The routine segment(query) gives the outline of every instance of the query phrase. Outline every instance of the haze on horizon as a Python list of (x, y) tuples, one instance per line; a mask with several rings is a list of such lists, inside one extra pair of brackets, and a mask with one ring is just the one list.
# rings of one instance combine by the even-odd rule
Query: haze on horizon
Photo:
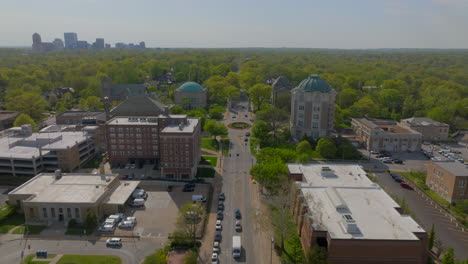
[(203, 48), (259, 47), (336, 48), (351, 49), (386, 48), (468, 48), (468, 0), (360, 0), (348, 1), (330, 0), (326, 1), (306, 0), (239, 0), (235, 1), (215, 0), (175, 0), (171, 1), (151, 0), (124, 1), (120, 0), (51, 0), (37, 1), (33, 0), (15, 1), (2, 0), (0, 12), (0, 46), (30, 46), (32, 42), (31, 35), (36, 32), (40, 34), (43, 41), (49, 42), (56, 38), (63, 38), (63, 32), (76, 32), (79, 39), (92, 42), (101, 37), (114, 46), (116, 42), (133, 43), (145, 41), (147, 47), (180, 47)]

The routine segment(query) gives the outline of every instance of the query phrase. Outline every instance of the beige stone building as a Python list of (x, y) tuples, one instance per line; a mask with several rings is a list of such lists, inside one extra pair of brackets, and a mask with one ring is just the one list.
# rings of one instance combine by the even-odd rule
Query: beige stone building
[(180, 106), (186, 110), (193, 110), (198, 108), (202, 108), (206, 107), (207, 103), (207, 89), (203, 87), (197, 83), (193, 82), (186, 82), (174, 91), (175, 104)]
[(23, 210), (25, 217), (26, 223), (41, 224), (51, 224), (55, 222), (63, 222), (66, 224), (73, 219), (80, 223), (84, 222), (88, 211), (92, 211), (99, 219), (103, 216), (119, 212), (123, 212), (125, 204), (139, 183), (138, 181), (120, 181), (118, 174), (86, 174), (76, 173), (64, 174), (57, 170), (55, 173), (41, 173), (12, 191), (8, 195), (8, 203), (12, 205), (16, 205)]
[(288, 164), (289, 176), (294, 183), (291, 195), (293, 219), (297, 227), (303, 248), (306, 252), (311, 248), (317, 245), (327, 251), (329, 264), (385, 264), (404, 263), (425, 264), (428, 256), (427, 247), (427, 233), (408, 215), (401, 214), (402, 208), (378, 185), (370, 181), (365, 172), (360, 166), (347, 164), (333, 164)]
[(408, 119), (404, 119), (400, 121), (401, 124), (421, 133), (422, 135), (422, 139), (426, 141), (445, 141), (448, 139), (449, 129), (449, 125), (444, 123), (438, 122), (426, 117), (413, 117)]
[(328, 83), (317, 75), (312, 75), (301, 82), (298, 86), (291, 91), (291, 108), (290, 127), (292, 135), (296, 140), (300, 140), (303, 136), (305, 134), (314, 138), (315, 139), (329, 136), (333, 130), (334, 124), (334, 115), (336, 92)]
[(468, 199), (468, 170), (467, 166), (457, 161), (440, 161), (436, 162), (430, 162), (427, 166), (427, 172), (426, 183), (429, 187), (429, 188), (437, 193), (448, 201), (453, 202), (459, 200), (464, 200)]
[(400, 152), (405, 151), (418, 151), (421, 149), (422, 137), (421, 133), (391, 120), (383, 120), (364, 118), (352, 118), (352, 128), (356, 134), (360, 142), (367, 150), (380, 151)]

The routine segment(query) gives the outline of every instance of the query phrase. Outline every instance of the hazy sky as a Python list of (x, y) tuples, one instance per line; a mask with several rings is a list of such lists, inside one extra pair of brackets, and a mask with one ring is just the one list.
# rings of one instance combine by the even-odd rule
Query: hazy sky
[(297, 47), (320, 48), (468, 48), (468, 0), (272, 0), (110, 0), (0, 0), (0, 46), (31, 46), (31, 35), (37, 31), (44, 41), (50, 42), (55, 38), (63, 38), (63, 32), (77, 32), (79, 39), (93, 43), (97, 37), (102, 37), (113, 46), (117, 42), (134, 42), (145, 41), (148, 47)]

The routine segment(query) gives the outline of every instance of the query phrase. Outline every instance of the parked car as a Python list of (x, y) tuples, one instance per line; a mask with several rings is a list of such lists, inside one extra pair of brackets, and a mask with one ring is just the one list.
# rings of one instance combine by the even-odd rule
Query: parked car
[(394, 180), (399, 183), (404, 182), (404, 179), (401, 177), (395, 177)]
[(394, 158), (393, 163), (398, 164), (403, 164), (403, 161), (399, 159), (395, 159)]
[(393, 163), (393, 160), (391, 159), (385, 159), (381, 161), (384, 163)]
[(400, 186), (406, 189), (408, 189), (413, 190), (413, 187), (409, 184), (406, 182), (400, 182)]
[(218, 211), (217, 214), (217, 220), (223, 220), (224, 216), (223, 217), (223, 212), (222, 211)]
[(167, 192), (171, 192), (173, 187), (172, 185), (168, 185), (166, 188)]
[(224, 201), (225, 199), (225, 194), (224, 193), (220, 193), (219, 195), (219, 199), (220, 201)]
[(121, 228), (133, 228), (135, 226), (135, 222), (131, 221), (123, 221), (119, 223), (118, 227)]
[(246, 142), (248, 142), (248, 137), (245, 137), (244, 140)]
[(211, 264), (218, 264), (218, 255), (217, 253), (213, 253), (211, 259)]
[(196, 189), (194, 187), (188, 186), (186, 185), (184, 186), (182, 191), (185, 192), (192, 192)]
[(250, 137), (250, 132), (246, 132), (245, 135), (245, 136)]
[(206, 198), (202, 195), (192, 195), (192, 201), (195, 202), (206, 202)]
[(101, 226), (100, 226), (98, 230), (100, 232), (113, 232), (115, 228), (115, 226), (111, 224), (105, 224)]
[(240, 221), (238, 219), (235, 223), (235, 231), (240, 232), (242, 231), (242, 226)]
[(127, 217), (123, 220), (126, 221), (131, 221), (135, 223), (136, 225), (137, 222), (136, 217)]
[(376, 154), (376, 158), (382, 158), (385, 156), (382, 154)]
[(378, 151), (371, 150), (370, 152), (371, 154), (375, 154), (376, 155), (381, 153)]
[(104, 221), (103, 225), (111, 225), (115, 226), (113, 225), (117, 224), (117, 219), (113, 218), (108, 218)]
[(143, 207), (145, 202), (145, 200), (140, 198), (136, 198), (138, 199), (134, 199), (131, 203), (130, 201), (130, 206), (133, 207)]
[(148, 195), (143, 189), (135, 189), (132, 194), (132, 198), (136, 198), (147, 199)]
[(110, 238), (106, 240), (106, 246), (122, 246), (122, 240), (121, 238), (113, 237), (114, 238)]
[(218, 203), (218, 210), (224, 210), (224, 204), (220, 203), (219, 205)]
[(130, 169), (135, 169), (136, 167), (136, 165), (135, 164), (131, 164), (130, 167)]
[(235, 212), (235, 218), (237, 219), (241, 219), (241, 213), (239, 209), (236, 209)]
[(221, 231), (216, 231), (215, 234), (214, 241), (220, 242), (222, 239)]
[(221, 220), (218, 220), (216, 221), (215, 230), (218, 231), (222, 230), (222, 227)]

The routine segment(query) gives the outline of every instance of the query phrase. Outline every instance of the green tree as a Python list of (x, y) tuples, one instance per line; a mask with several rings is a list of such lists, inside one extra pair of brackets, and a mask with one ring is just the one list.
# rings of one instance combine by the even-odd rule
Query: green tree
[(306, 259), (306, 264), (327, 264), (328, 262), (327, 257), (327, 253), (324, 249), (320, 247), (316, 244), (315, 246), (311, 248), (307, 254)]
[(86, 213), (85, 225), (87, 229), (93, 229), (97, 227), (97, 217), (92, 210), (88, 210), (87, 215)]
[(382, 89), (380, 93), (379, 100), (380, 98), (381, 105), (388, 107), (391, 111), (401, 111), (401, 109), (403, 105), (403, 96), (401, 92), (395, 89)]
[(258, 121), (252, 128), (252, 136), (258, 139), (262, 142), (265, 142), (271, 138), (272, 137), (268, 134), (271, 130), (271, 128), (266, 122), (262, 121)]
[(455, 264), (454, 249), (452, 247), (448, 247), (447, 250), (443, 256), (441, 262), (443, 264)]
[(271, 105), (257, 112), (255, 116), (257, 120), (263, 121), (269, 124), (269, 125), (275, 133), (277, 128), (280, 124), (287, 122), (289, 120), (289, 116), (287, 112), (285, 110), (281, 109), (275, 107)]
[(228, 134), (228, 133), (227, 129), (223, 123), (217, 122), (214, 120), (208, 120), (205, 122), (204, 129), (205, 131), (209, 133), (215, 139), (219, 136), (224, 136)]
[(307, 140), (303, 140), (297, 145), (296, 150), (298, 154), (309, 154), (313, 151), (312, 147), (308, 141)]
[(351, 107), (359, 98), (359, 93), (357, 90), (349, 88), (348, 88), (339, 92), (338, 95), (337, 102), (340, 107), (344, 109), (347, 108)]
[(214, 107), (209, 110), (209, 115), (211, 119), (219, 120), (223, 119), (223, 115), (226, 110), (222, 107)]
[(176, 114), (174, 115), (181, 114), (186, 114), (186, 112), (181, 106), (175, 105), (170, 109), (171, 114)]
[(316, 150), (321, 156), (327, 159), (331, 159), (336, 157), (337, 149), (337, 148), (334, 141), (332, 139), (326, 138), (320, 138), (317, 143)]
[(255, 178), (258, 182), (270, 190), (277, 190), (281, 184), (287, 177), (287, 167), (284, 162), (277, 158), (267, 163), (256, 164), (251, 168), (250, 172)]
[(195, 250), (191, 250), (185, 255), (184, 260), (184, 264), (197, 264), (198, 262), (197, 257), (198, 259), (198, 254)]
[(26, 114), (35, 120), (41, 119), (49, 104), (39, 94), (31, 93), (24, 93), (19, 95), (7, 98), (6, 107), (9, 110), (15, 111)]
[(82, 110), (88, 111), (103, 110), (104, 108), (104, 106), (100, 98), (96, 96), (88, 96), (90, 97), (80, 99), (79, 102), (79, 108)]
[(262, 106), (265, 102), (269, 101), (271, 96), (272, 91), (270, 86), (260, 83), (255, 85), (248, 89), (248, 93), (257, 110), (260, 110)]
[(196, 241), (197, 234), (200, 230), (201, 226), (200, 224), (205, 216), (205, 209), (200, 203), (196, 203), (188, 202), (180, 208), (177, 220), (176, 225), (178, 229), (190, 234), (192, 241)]
[(25, 124), (30, 124), (32, 127), (33, 131), (37, 131), (38, 130), (38, 126), (37, 125), (31, 117), (30, 117), (26, 114), (20, 114), (15, 120), (13, 124), (14, 127), (19, 127)]
[(166, 264), (168, 260), (167, 254), (167, 250), (163, 248), (160, 248), (154, 253), (145, 257), (143, 264)]
[(367, 96), (362, 98), (352, 105), (350, 109), (353, 116), (356, 117), (362, 117), (366, 115), (371, 116), (369, 117), (374, 117), (378, 114), (379, 110), (379, 106), (375, 103), (371, 97)]
[(428, 241), (428, 249), (431, 251), (434, 246), (435, 236), (435, 227), (433, 223), (429, 232)]

